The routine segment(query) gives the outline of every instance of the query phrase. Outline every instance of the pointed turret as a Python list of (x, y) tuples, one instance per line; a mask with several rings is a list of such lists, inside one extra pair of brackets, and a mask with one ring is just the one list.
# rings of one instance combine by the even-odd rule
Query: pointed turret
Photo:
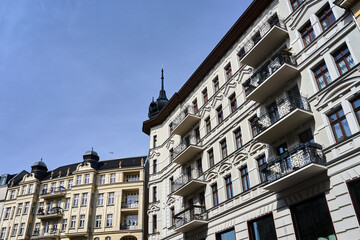
[(158, 114), (162, 109), (168, 102), (168, 100), (166, 96), (166, 92), (164, 88), (164, 72), (162, 68), (161, 73), (161, 89), (158, 97), (156, 103), (153, 98), (151, 103), (150, 103), (148, 116), (149, 118), (153, 118), (157, 116)]

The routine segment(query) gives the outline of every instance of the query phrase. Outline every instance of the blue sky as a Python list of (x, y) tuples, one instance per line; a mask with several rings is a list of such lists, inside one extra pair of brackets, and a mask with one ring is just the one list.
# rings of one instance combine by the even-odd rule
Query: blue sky
[(235, 22), (250, 4), (251, 0), (184, 0), (180, 1), (162, 0), (105, 0), (101, 1), (83, 0), (2, 0), (0, 5), (0, 146), (2, 167), (0, 173), (15, 173), (24, 169), (30, 171), (32, 163), (42, 158), (50, 170), (59, 166), (82, 161), (82, 154), (93, 147), (99, 154), (101, 160), (124, 157), (145, 155), (148, 153), (149, 141), (148, 136), (141, 131), (143, 121), (147, 119), (148, 106), (153, 95), (157, 99), (160, 87), (160, 71), (163, 64), (165, 73), (165, 88), (169, 99), (186, 81)]

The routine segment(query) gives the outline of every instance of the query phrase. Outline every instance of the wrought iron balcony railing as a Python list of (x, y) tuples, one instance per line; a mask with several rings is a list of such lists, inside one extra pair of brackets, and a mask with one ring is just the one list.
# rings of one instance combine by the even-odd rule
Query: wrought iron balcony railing
[(248, 79), (243, 83), (246, 93), (247, 96), (266, 80), (282, 66), (285, 64), (290, 64), (288, 65), (296, 66), (296, 63), (291, 53), (285, 50), (281, 50), (273, 56), (264, 64)]
[(39, 208), (38, 211), (37, 215), (40, 216), (47, 216), (63, 214), (63, 209), (60, 207), (55, 207), (48, 210), (49, 211), (44, 211), (44, 209), (43, 208)]
[(42, 195), (60, 194), (64, 193), (66, 192), (66, 188), (62, 186), (59, 187), (54, 189), (42, 189), (41, 194)]
[(123, 230), (137, 230), (138, 228), (138, 223), (136, 222), (130, 222), (128, 223), (121, 223), (120, 225), (120, 229)]
[(174, 216), (174, 220), (173, 222), (175, 229), (180, 227), (184, 226), (184, 225), (196, 220), (205, 221), (209, 220), (208, 219), (208, 214), (204, 206), (193, 206), (191, 207), (186, 209), (178, 213)]
[(182, 152), (192, 145), (198, 145), (201, 139), (194, 134), (191, 134), (182, 140), (182, 142), (173, 149), (173, 159), (174, 159), (179, 156)]
[(272, 112), (268, 111), (264, 114), (259, 117), (254, 118), (251, 123), (253, 131), (254, 137), (260, 134), (273, 125), (288, 115), (288, 114), (297, 109), (302, 109), (310, 112), (310, 106), (306, 98), (299, 95), (295, 96), (289, 96), (280, 100), (276, 104), (276, 109), (272, 109)]
[(191, 114), (192, 115), (196, 115), (198, 113), (198, 109), (193, 107), (194, 106), (186, 106), (181, 112), (180, 114), (176, 116), (174, 120), (172, 122), (172, 129), (176, 129), (176, 128), (186, 117), (187, 116)]
[(39, 230), (41, 229), (35, 229), (32, 236), (35, 237), (41, 237), (52, 236), (56, 236), (60, 234), (60, 232), (58, 228), (50, 228), (52, 229), (48, 228), (49, 229), (44, 228), (43, 229)]
[(134, 208), (138, 208), (139, 204), (138, 201), (125, 201), (127, 202), (122, 202), (122, 203), (121, 207), (124, 208), (129, 209)]
[(306, 143), (300, 145), (294, 149), (284, 154), (278, 158), (269, 162), (265, 165), (260, 168), (260, 170), (263, 175), (265, 179), (264, 180), (270, 183), (285, 176), (310, 164), (315, 163), (321, 165), (325, 165), (325, 158), (322, 149), (321, 145), (314, 143)]
[[(175, 180), (174, 181), (171, 187), (172, 192), (174, 192), (176, 191), (190, 182), (190, 181), (201, 178), (203, 175), (203, 171), (199, 169), (191, 169), (191, 172), (183, 175), (178, 178)], [(201, 180), (203, 180), (202, 178)]]

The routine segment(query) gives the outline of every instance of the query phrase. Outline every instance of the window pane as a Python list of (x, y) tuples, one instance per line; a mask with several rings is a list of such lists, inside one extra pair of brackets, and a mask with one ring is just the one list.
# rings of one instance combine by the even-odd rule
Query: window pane
[(277, 238), (274, 224), (272, 214), (266, 216), (256, 220), (249, 222), (250, 238), (252, 240), (276, 240)]

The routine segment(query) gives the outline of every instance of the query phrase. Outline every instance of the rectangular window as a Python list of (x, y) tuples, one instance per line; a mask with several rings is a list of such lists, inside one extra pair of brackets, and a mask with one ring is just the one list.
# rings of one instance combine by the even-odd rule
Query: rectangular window
[(11, 208), (7, 208), (6, 210), (4, 219), (9, 219), (11, 211)]
[(18, 228), (18, 224), (15, 224), (13, 227), (12, 236), (16, 236)]
[(81, 176), (77, 176), (77, 185), (80, 185), (81, 183)]
[(95, 226), (96, 228), (100, 228), (101, 226), (101, 222), (102, 216), (101, 215), (97, 215), (96, 217)]
[(24, 215), (28, 214), (29, 211), (30, 203), (28, 202), (25, 203), (24, 214), (23, 212)]
[(71, 223), (70, 228), (73, 229), (75, 228), (76, 224), (76, 216), (72, 216), (71, 219)]
[(236, 149), (238, 149), (242, 147), (243, 143), (242, 138), (242, 134), (240, 128), (238, 128), (238, 129), (234, 131), (235, 141), (236, 145)]
[(194, 114), (197, 114), (198, 112), (198, 108), (197, 99), (196, 99), (191, 103), (193, 104)]
[(107, 214), (107, 218), (106, 227), (112, 227), (113, 221), (113, 214)]
[(31, 184), (30, 186), (29, 184), (29, 189), (28, 193), (30, 194), (33, 193), (33, 184)]
[(290, 0), (293, 10), (295, 10), (302, 4), (304, 0)]
[(157, 160), (153, 160), (153, 173), (157, 173)]
[(280, 22), (278, 17), (277, 14), (274, 14), (268, 21), (269, 24), (271, 28), (274, 26), (279, 26), (280, 28)]
[(86, 206), (87, 204), (87, 200), (88, 194), (87, 193), (83, 193), (82, 198), (82, 206)]
[(211, 130), (211, 124), (210, 117), (209, 117), (205, 119), (206, 130), (206, 134), (208, 134)]
[(90, 174), (85, 174), (85, 180), (84, 184), (89, 184), (90, 182)]
[(249, 190), (250, 186), (250, 184), (248, 172), (248, 168), (246, 167), (245, 167), (240, 170), (241, 174), (241, 178), (242, 182), (243, 191), (245, 191)]
[(203, 99), (203, 104), (205, 104), (208, 100), (207, 88), (206, 88), (202, 91)]
[(258, 43), (261, 39), (261, 36), (259, 31), (258, 31), (253, 35), (252, 39), (254, 43), (254, 45)]
[(24, 232), (25, 227), (25, 223), (21, 223), (19, 234), (19, 236), (22, 236)]
[(241, 59), (246, 55), (244, 47), (242, 47), (239, 51), (237, 55), (238, 55), (238, 59), (240, 63), (240, 67), (244, 64), (241, 63)]
[(66, 198), (65, 201), (65, 210), (68, 210), (70, 207), (70, 198)]
[(17, 215), (21, 215), (22, 210), (23, 206), (23, 203), (20, 203), (19, 202), (18, 207)]
[(277, 240), (276, 232), (272, 213), (268, 215), (264, 216), (255, 220), (248, 222), (248, 226), (250, 238), (250, 240)]
[(215, 165), (214, 162), (214, 156), (213, 149), (210, 149), (208, 152), (209, 166), (212, 167)]
[(79, 226), (79, 228), (84, 228), (85, 222), (85, 215), (80, 215)]
[(317, 15), (320, 23), (321, 23), (322, 28), (324, 31), (328, 28), (335, 22), (335, 18), (333, 14), (332, 10), (328, 4), (327, 4), (325, 8), (321, 10), (319, 14)]
[(68, 189), (71, 190), (72, 189), (73, 181), (74, 180), (69, 180), (68, 185)]
[(157, 135), (154, 135), (153, 138), (153, 147), (156, 148), (157, 146)]
[(112, 193), (109, 193), (108, 198), (109, 196), (108, 201), (108, 205), (113, 205), (114, 203), (114, 192), (110, 192)]
[(139, 174), (127, 174), (126, 177), (126, 182), (132, 182), (139, 181)]
[(227, 147), (226, 140), (224, 140), (220, 142), (221, 149), (222, 159), (225, 159), (227, 156)]
[(214, 184), (211, 186), (212, 192), (213, 206), (217, 206), (219, 203), (218, 193), (217, 184)]
[(56, 189), (56, 183), (52, 183), (51, 186), (51, 193), (54, 193)]
[(301, 35), (304, 45), (305, 46), (309, 45), (315, 38), (314, 31), (312, 26), (310, 22), (309, 22), (300, 30), (299, 31)]
[(153, 215), (153, 220), (152, 218), (153, 222), (153, 233), (156, 233), (157, 231), (157, 215)]
[(231, 199), (233, 196), (233, 192), (232, 183), (231, 176), (229, 176), (225, 178), (226, 190), (227, 195), (227, 199)]
[(219, 89), (219, 80), (217, 76), (213, 81), (214, 90), (215, 94)]
[(341, 75), (347, 72), (353, 67), (355, 66), (355, 64), (347, 46), (345, 45), (342, 47), (333, 54), (333, 57), (336, 63), (338, 69)]
[(353, 205), (354, 208), (359, 222), (360, 224), (360, 179), (359, 179), (352, 181), (348, 183), (348, 187), (352, 201)]
[(222, 105), (221, 105), (216, 109), (217, 113), (218, 124), (222, 123), (223, 119), (223, 114)]
[(175, 212), (174, 207), (172, 207), (170, 208), (171, 222), (171, 226), (174, 226), (175, 220)]
[(1, 240), (5, 239), (6, 229), (6, 227), (3, 227), (1, 231), (1, 234), (0, 239), (3, 239)]
[(251, 128), (253, 136), (253, 137), (257, 136), (260, 132), (260, 129), (258, 123), (258, 117), (256, 116), (252, 118), (249, 121)]
[(66, 230), (67, 224), (67, 219), (63, 219), (62, 223), (62, 227), (61, 230), (64, 231)]
[(235, 234), (235, 230), (233, 228), (231, 229), (217, 233), (216, 234), (216, 240), (236, 240)]
[(235, 93), (233, 93), (229, 98), (230, 103), (231, 113), (235, 112), (237, 108), (237, 102)]
[(262, 157), (257, 158), (257, 160), (259, 171), (261, 182), (265, 182), (267, 181), (267, 177), (264, 171), (265, 171), (266, 162), (266, 158), (265, 155), (260, 156)]
[(359, 96), (351, 102), (352, 106), (354, 111), (359, 124), (360, 124), (360, 98)]
[(317, 83), (319, 89), (323, 89), (325, 87), (329, 84), (332, 82), (330, 81), (332, 81), (326, 65), (325, 62), (322, 62), (312, 70)]
[(23, 186), (22, 191), (22, 195), (25, 195), (26, 193), (26, 186)]
[(311, 128), (307, 129), (301, 133), (299, 134), (299, 138), (301, 143), (313, 143), (315, 142), (314, 139), (311, 129), (309, 129)]
[(74, 196), (73, 207), (77, 207), (79, 203), (79, 194), (75, 194)]
[(101, 185), (105, 184), (105, 175), (100, 175), (100, 180), (99, 184)]
[(113, 184), (116, 182), (116, 174), (114, 173), (113, 172), (110, 176), (110, 183)]
[(98, 197), (97, 205), (99, 206), (103, 206), (103, 202), (104, 194), (102, 193), (103, 194), (99, 194)]
[(13, 190), (12, 192), (11, 190), (10, 199), (11, 200), (15, 198), (15, 190)]
[(174, 158), (174, 152), (172, 147), (169, 151), (169, 156), (171, 162)]
[(65, 185), (65, 182), (64, 181), (60, 181), (60, 189), (63, 190)]
[(319, 239), (323, 238), (326, 239), (336, 239), (335, 233), (330, 215), (326, 201), (325, 196), (321, 194), (321, 196), (316, 197), (295, 205), (290, 208), (294, 225), (297, 240), (298, 239)]
[(229, 63), (225, 68), (226, 81), (227, 80), (228, 80), (232, 77), (232, 73), (231, 64)]
[(155, 185), (153, 188), (153, 202), (156, 202), (157, 200), (157, 188)]
[(280, 118), (280, 117), (278, 109), (277, 104), (278, 103), (274, 102), (272, 103), (267, 107), (267, 111), (271, 122), (273, 124), (277, 122)]
[(346, 118), (342, 109), (338, 109), (338, 110), (329, 116), (328, 117), (333, 131), (334, 137), (335, 135), (336, 142), (338, 142), (345, 139), (351, 135), (350, 129), (347, 121)]

